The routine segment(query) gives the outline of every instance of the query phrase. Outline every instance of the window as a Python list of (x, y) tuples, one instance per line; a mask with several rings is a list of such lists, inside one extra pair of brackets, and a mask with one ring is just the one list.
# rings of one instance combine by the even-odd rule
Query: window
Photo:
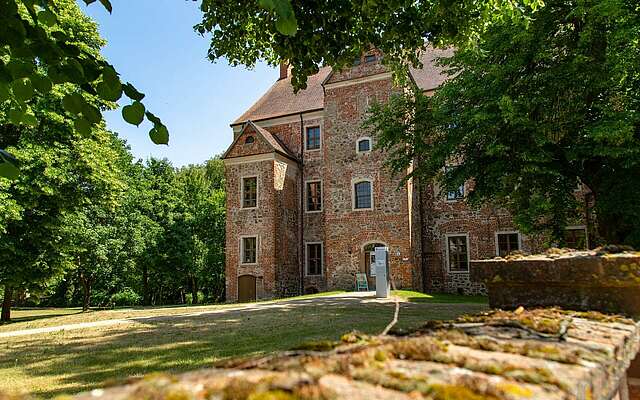
[(371, 139), (369, 138), (362, 138), (357, 141), (357, 152), (359, 153), (370, 152), (371, 150)]
[(450, 272), (469, 272), (468, 240), (467, 235), (446, 235), (446, 246), (447, 259)]
[(307, 243), (306, 260), (307, 271), (307, 275), (322, 275), (323, 265), (323, 254), (322, 243)]
[(372, 183), (369, 181), (361, 181), (354, 184), (354, 209), (373, 209), (372, 188)]
[(309, 181), (306, 185), (306, 202), (307, 206), (306, 211), (310, 212), (322, 211), (322, 188), (321, 181)]
[(257, 207), (257, 177), (243, 177), (242, 180), (242, 208), (253, 208)]
[(520, 250), (520, 237), (519, 233), (515, 232), (504, 232), (496, 234), (497, 246), (497, 255), (501, 257), (505, 257), (514, 251)]
[(361, 64), (361, 58), (359, 57), (355, 59), (354, 58), (353, 65), (354, 66), (356, 66)]
[(257, 264), (257, 236), (252, 236), (250, 237), (245, 237), (241, 238), (241, 264)]
[(576, 227), (568, 227), (565, 231), (565, 238), (566, 246), (573, 249), (582, 250), (586, 250), (588, 246), (587, 238), (587, 234), (586, 227), (582, 226)]
[[(464, 184), (459, 186), (456, 190), (450, 191), (447, 192), (447, 201), (456, 201), (464, 198)], [(450, 173), (451, 167), (446, 167), (445, 170), (446, 173)]]
[(254, 136), (247, 136), (245, 139), (245, 144), (250, 144), (254, 143), (255, 139)]
[(367, 63), (372, 62), (377, 60), (377, 56), (375, 54), (365, 55), (365, 62)]
[(306, 127), (306, 150), (316, 150), (320, 149), (321, 143), (321, 138), (320, 136), (321, 134), (319, 125), (314, 127)]

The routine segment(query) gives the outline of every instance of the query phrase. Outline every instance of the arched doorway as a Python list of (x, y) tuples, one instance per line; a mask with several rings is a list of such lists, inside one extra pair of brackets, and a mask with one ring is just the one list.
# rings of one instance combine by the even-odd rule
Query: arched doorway
[(376, 287), (375, 284), (376, 277), (375, 270), (375, 247), (386, 247), (386, 244), (379, 242), (369, 242), (362, 247), (361, 257), (360, 264), (360, 271), (366, 274), (368, 282), (369, 288), (374, 291)]
[(256, 300), (256, 277), (252, 275), (243, 275), (238, 277), (238, 302), (248, 302)]

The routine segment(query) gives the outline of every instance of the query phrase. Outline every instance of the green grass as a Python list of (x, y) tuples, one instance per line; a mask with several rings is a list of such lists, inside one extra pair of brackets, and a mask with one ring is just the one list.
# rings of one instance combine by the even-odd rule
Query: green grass
[[(213, 304), (209, 305), (179, 305), (157, 306), (121, 307), (110, 309), (93, 309), (83, 313), (81, 308), (17, 308), (12, 310), (12, 322), (0, 324), (0, 332), (6, 332), (27, 329), (42, 328), (61, 325), (98, 321), (110, 319), (124, 319), (140, 317), (171, 315), (219, 310), (223, 308), (243, 306), (242, 304)], [(289, 298), (272, 300), (253, 303), (273, 303), (283, 301), (309, 299), (343, 293), (345, 291), (332, 291)]]
[(396, 290), (391, 293), (409, 302), (422, 303), (447, 303), (451, 304), (460, 303), (488, 304), (488, 300), (487, 297), (481, 296), (466, 296), (451, 294), (436, 293), (430, 294), (406, 290)]
[[(214, 362), (231, 357), (257, 355), (289, 349), (305, 342), (317, 340), (336, 340), (344, 333), (355, 329), (370, 334), (379, 333), (393, 317), (394, 304), (377, 302), (362, 298), (305, 297), (292, 302), (277, 301), (251, 305), (245, 309), (235, 309), (228, 305), (199, 307), (129, 310), (100, 311), (55, 317), (14, 324), (21, 325), (53, 320), (58, 322), (72, 320), (80, 323), (83, 316), (89, 321), (112, 318), (114, 314), (138, 317), (156, 316), (152, 319), (139, 319), (123, 324), (26, 336), (0, 338), (0, 391), (24, 390), (37, 396), (50, 397), (63, 393), (73, 393), (120, 382), (128, 377), (163, 371), (179, 372), (212, 366)], [(484, 303), (462, 301), (467, 298), (451, 297), (452, 303), (435, 302), (402, 302), (398, 328), (407, 329), (419, 327), (428, 319), (452, 319), (462, 314), (479, 312), (488, 309)], [(418, 298), (417, 294), (399, 291), (398, 295), (411, 294), (407, 299)], [(447, 297), (433, 296), (441, 301)], [(204, 311), (209, 314), (195, 314)]]

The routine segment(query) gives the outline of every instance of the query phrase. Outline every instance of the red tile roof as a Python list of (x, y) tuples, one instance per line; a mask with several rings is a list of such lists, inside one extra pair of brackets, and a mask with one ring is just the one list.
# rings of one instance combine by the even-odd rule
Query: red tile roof
[[(231, 124), (238, 125), (250, 120), (258, 121), (282, 116), (323, 109), (324, 105), (324, 92), (322, 84), (331, 71), (331, 67), (322, 67), (318, 73), (309, 77), (307, 83), (307, 88), (294, 94), (290, 79), (281, 79), (275, 82), (267, 92), (246, 111)], [(435, 58), (453, 55), (453, 50), (443, 50), (430, 48), (420, 56), (424, 67), (420, 69), (410, 68), (410, 72), (418, 86), (425, 91), (435, 89), (445, 81), (446, 77), (442, 72), (442, 68), (435, 65)]]

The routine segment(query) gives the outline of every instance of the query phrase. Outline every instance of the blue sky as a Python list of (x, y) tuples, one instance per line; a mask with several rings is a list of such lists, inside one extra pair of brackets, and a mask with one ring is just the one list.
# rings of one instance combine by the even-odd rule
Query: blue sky
[(123, 82), (131, 82), (146, 95), (144, 102), (148, 109), (161, 118), (168, 127), (171, 134), (169, 147), (153, 145), (148, 136), (150, 125), (146, 122), (137, 128), (123, 121), (119, 110), (105, 114), (109, 129), (117, 132), (128, 141), (136, 157), (145, 159), (151, 156), (168, 158), (176, 166), (202, 162), (224, 151), (231, 142), (232, 134), (229, 124), (265, 92), (277, 78), (277, 71), (263, 64), (249, 71), (244, 67), (231, 67), (224, 59), (212, 64), (206, 57), (209, 41), (195, 33), (192, 27), (202, 18), (197, 2), (181, 0), (112, 0), (113, 11), (111, 15), (97, 2), (87, 7), (80, 0), (81, 8), (98, 22), (101, 35), (109, 42), (102, 52), (121, 75)]

